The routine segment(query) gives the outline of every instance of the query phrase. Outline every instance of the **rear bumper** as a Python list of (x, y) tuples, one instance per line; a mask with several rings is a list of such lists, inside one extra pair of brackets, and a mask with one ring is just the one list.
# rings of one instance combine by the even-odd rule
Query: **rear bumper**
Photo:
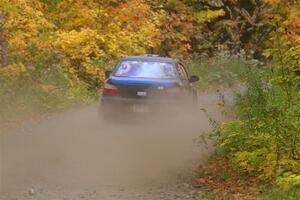
[(101, 98), (101, 102), (100, 109), (105, 112), (111, 112), (116, 111), (121, 112), (119, 111), (126, 112), (133, 112), (132, 108), (134, 104), (135, 105), (144, 105), (148, 107), (149, 108), (149, 112), (155, 112), (172, 108), (177, 107), (180, 105), (180, 100), (176, 99), (136, 99), (132, 98), (116, 97), (105, 97), (105, 96)]

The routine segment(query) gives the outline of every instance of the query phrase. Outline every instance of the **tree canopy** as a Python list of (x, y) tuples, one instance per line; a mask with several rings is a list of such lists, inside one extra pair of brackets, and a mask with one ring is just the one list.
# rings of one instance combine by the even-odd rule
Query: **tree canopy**
[(162, 1), (154, 0), (54, 0), (1, 0), (0, 5), (0, 35), (2, 58), (1, 76), (17, 78), (26, 76), (38, 81), (41, 74), (60, 69), (64, 74), (70, 85), (79, 81), (91, 88), (97, 88), (104, 80), (104, 73), (107, 63), (117, 60), (122, 56), (152, 53), (186, 59), (203, 55), (214, 56), (217, 52), (227, 51), (233, 54), (243, 51), (252, 56), (259, 58), (274, 56), (278, 47), (288, 49), (292, 47), (299, 48), (299, 34), (300, 20), (299, 1), (277, 0), (253, 0), (249, 1), (237, 0), (166, 0)]

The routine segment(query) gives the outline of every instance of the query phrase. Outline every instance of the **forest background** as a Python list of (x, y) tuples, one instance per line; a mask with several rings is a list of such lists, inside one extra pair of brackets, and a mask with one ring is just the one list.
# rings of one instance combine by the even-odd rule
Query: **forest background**
[(262, 181), (267, 181), (279, 188), (275, 192), (290, 191), (295, 195), (300, 193), (300, 133), (300, 83), (300, 0), (295, 0), (0, 0), (0, 104), (0, 123), (8, 121), (18, 116), (26, 116), (64, 109), (74, 105), (83, 105), (94, 102), (101, 92), (101, 87), (105, 79), (105, 71), (112, 68), (121, 57), (131, 55), (157, 54), (181, 59), (188, 66), (190, 71), (200, 76), (199, 88), (204, 89), (212, 85), (232, 85), (243, 81), (247, 87), (247, 93), (237, 99), (237, 104), (231, 109), (234, 119), (217, 127), (214, 133), (223, 156), (227, 157), (231, 166), (236, 166), (242, 174), (255, 177)]

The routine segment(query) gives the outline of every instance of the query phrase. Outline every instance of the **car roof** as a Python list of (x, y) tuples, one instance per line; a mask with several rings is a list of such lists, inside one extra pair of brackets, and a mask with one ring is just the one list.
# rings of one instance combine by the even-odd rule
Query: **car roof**
[(150, 55), (146, 56), (132, 56), (124, 57), (120, 60), (123, 61), (139, 61), (156, 62), (160, 62), (172, 63), (176, 63), (180, 62), (176, 59), (171, 58), (167, 57), (161, 57), (153, 55)]

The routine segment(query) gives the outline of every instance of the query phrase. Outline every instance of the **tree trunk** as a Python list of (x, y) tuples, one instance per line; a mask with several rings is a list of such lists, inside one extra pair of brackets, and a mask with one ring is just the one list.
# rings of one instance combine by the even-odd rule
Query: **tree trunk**
[(1, 46), (2, 51), (1, 55), (2, 59), (2, 65), (5, 66), (8, 64), (8, 42), (6, 41), (2, 41)]
[(5, 21), (5, 15), (6, 14), (2, 13), (0, 15), (0, 38), (1, 54), (1, 62), (2, 66), (6, 66), (8, 63), (8, 43), (5, 36), (6, 35), (5, 33), (6, 31), (4, 27)]

